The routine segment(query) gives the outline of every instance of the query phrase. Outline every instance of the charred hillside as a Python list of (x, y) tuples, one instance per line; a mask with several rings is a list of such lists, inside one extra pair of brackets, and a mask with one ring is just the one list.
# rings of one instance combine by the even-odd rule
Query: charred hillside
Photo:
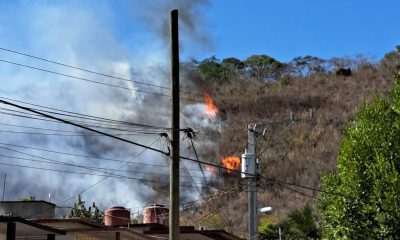
[[(400, 57), (398, 52), (390, 52), (379, 62), (373, 62), (363, 58), (337, 58), (325, 60), (309, 56), (295, 59), (289, 63), (283, 63), (264, 55), (253, 56), (243, 61), (233, 58), (219, 60), (214, 57), (200, 62), (192, 62), (191, 77), (196, 76), (207, 85), (219, 110), (219, 115), (224, 123), (219, 142), (220, 154), (224, 156), (233, 155), (239, 156), (243, 153), (247, 140), (246, 124), (250, 123), (283, 122), (268, 126), (264, 137), (258, 138), (259, 159), (262, 175), (269, 178), (318, 189), (321, 177), (327, 172), (335, 171), (338, 152), (340, 147), (343, 130), (355, 116), (356, 111), (364, 102), (373, 100), (376, 94), (386, 95), (392, 84), (393, 71), (398, 69)], [(244, 187), (224, 195), (204, 204), (195, 216), (190, 216), (191, 224), (196, 223), (200, 226), (215, 227), (224, 227), (229, 231), (239, 235), (247, 231), (247, 195)], [(259, 206), (272, 206), (276, 211), (267, 217), (276, 222), (282, 219), (286, 214), (307, 204), (314, 206), (318, 191), (261, 180), (258, 196)], [(289, 125), (287, 121), (281, 121), (289, 118), (291, 112), (298, 118), (307, 119), (311, 108), (313, 112), (313, 118), (309, 120), (299, 121)], [(225, 176), (226, 186), (245, 184), (239, 177), (232, 178), (233, 173)]]

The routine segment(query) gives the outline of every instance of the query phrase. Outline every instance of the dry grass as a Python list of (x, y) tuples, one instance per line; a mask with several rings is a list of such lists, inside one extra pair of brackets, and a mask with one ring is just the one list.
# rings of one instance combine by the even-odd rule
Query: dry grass
[[(343, 130), (354, 117), (358, 107), (362, 105), (364, 101), (372, 101), (376, 92), (386, 95), (391, 85), (391, 74), (387, 69), (377, 66), (362, 65), (357, 68), (350, 77), (337, 76), (333, 74), (327, 75), (314, 75), (294, 78), (273, 84), (264, 84), (260, 82), (236, 79), (226, 86), (214, 86), (214, 95), (219, 96), (215, 100), (225, 125), (220, 140), (220, 155), (239, 155), (243, 152), (246, 145), (247, 137), (246, 124), (280, 120), (293, 112), (298, 117), (306, 117), (310, 108), (314, 110), (314, 118), (310, 121), (297, 122), (288, 128), (287, 124), (269, 126), (265, 140), (259, 138), (258, 145), (258, 150), (267, 149), (260, 157), (261, 172), (263, 176), (314, 188), (319, 188), (320, 179), (326, 172), (335, 171), (336, 159), (340, 146)], [(274, 221), (279, 221), (289, 212), (306, 204), (315, 205), (315, 200), (295, 192), (292, 189), (317, 197), (319, 192), (293, 187), (288, 189), (280, 185), (261, 182), (258, 196), (259, 206), (272, 206), (276, 211), (269, 217)], [(233, 201), (234, 208), (221, 210), (219, 217), (224, 220), (227, 231), (240, 235), (247, 230), (247, 211), (246, 196), (241, 198), (239, 194), (229, 194), (224, 197), (205, 205), (202, 214), (195, 214), (195, 218), (199, 218), (203, 215)], [(225, 181), (226, 185), (237, 184), (239, 180), (233, 180), (228, 177)]]

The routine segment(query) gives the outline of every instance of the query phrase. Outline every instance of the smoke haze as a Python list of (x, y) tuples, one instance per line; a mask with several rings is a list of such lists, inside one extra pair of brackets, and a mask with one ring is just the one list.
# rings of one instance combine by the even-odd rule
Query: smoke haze
[[(5, 37), (0, 39), (1, 46), (71, 65), (89, 69), (98, 72), (162, 86), (169, 86), (167, 47), (157, 47), (167, 44), (169, 39), (168, 26), (170, 9), (175, 8), (180, 9), (180, 19), (185, 43), (192, 41), (207, 47), (211, 46), (211, 40), (202, 33), (200, 25), (202, 12), (208, 5), (209, 1), (198, 0), (194, 1), (164, 1), (160, 3), (137, 2), (132, 13), (134, 18), (148, 28), (152, 28), (159, 44), (143, 44), (135, 48), (134, 55), (121, 38), (115, 25), (116, 12), (112, 10), (108, 2), (90, 1), (84, 3), (80, 1), (35, 1), (27, 5), (23, 2), (17, 2), (7, 7), (0, 17), (0, 34)], [(168, 159), (161, 154), (128, 144), (100, 136), (86, 135), (89, 133), (71, 126), (8, 115), (10, 110), (1, 109), (1, 126), (0, 163), (104, 175), (104, 171), (90, 171), (86, 169), (39, 162), (53, 160), (79, 165), (111, 169), (118, 169), (127, 161), (140, 154), (133, 162), (157, 165), (130, 164), (121, 169), (134, 172), (115, 172), (115, 174), (163, 182), (162, 185), (147, 182), (116, 178), (109, 178), (91, 189), (83, 193), (83, 199), (90, 203), (94, 201), (104, 208), (116, 205), (123, 205), (130, 208), (141, 207), (153, 201), (167, 202), (165, 191), (168, 180)], [(95, 84), (24, 68), (1, 62), (0, 67), (0, 77), (1, 81), (0, 96), (60, 109), (108, 118), (150, 125), (169, 127), (169, 101), (168, 97)], [(1, 173), (7, 173), (7, 183), (5, 200), (15, 200), (30, 195), (34, 196), (38, 199), (49, 200), (47, 195), (51, 192), (52, 202), (59, 203), (100, 181), (104, 177), (85, 174), (71, 174), (5, 165), (1, 165)], [(139, 90), (155, 92), (169, 95), (168, 90), (148, 87), (130, 82), (107, 78), (51, 64), (0, 50), (0, 59), (20, 63), (97, 81)], [(183, 105), (182, 124), (216, 128), (209, 120), (197, 112), (204, 104)], [(140, 129), (153, 134), (127, 135), (122, 137), (143, 144), (167, 151), (167, 140), (158, 136), (159, 130)], [(65, 131), (58, 134), (81, 136), (65, 136), (12, 133), (3, 131), (36, 132), (40, 131), (9, 126), (15, 125), (54, 129)], [(120, 160), (119, 162), (93, 158), (72, 156), (41, 151), (35, 148)], [(208, 140), (198, 145), (200, 154), (205, 155), (213, 147)], [(192, 200), (196, 197), (192, 188), (182, 187), (183, 198)], [(145, 35), (144, 39), (134, 37), (133, 45), (148, 42)], [(199, 171), (193, 171), (196, 181), (202, 184)], [(198, 170), (198, 165), (188, 162), (187, 168)], [(182, 155), (189, 155), (192, 149), (182, 150)], [(62, 204), (70, 207), (75, 199)], [(182, 185), (191, 185), (184, 178)], [(31, 160), (16, 159), (11, 157), (26, 158)], [(0, 107), (16, 110), (2, 105)], [(25, 146), (19, 147), (4, 144)]]

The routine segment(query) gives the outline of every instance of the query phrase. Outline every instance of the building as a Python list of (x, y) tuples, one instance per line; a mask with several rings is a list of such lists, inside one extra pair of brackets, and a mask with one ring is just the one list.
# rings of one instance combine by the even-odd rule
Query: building
[(6, 216), (0, 216), (0, 240), (14, 240), (18, 239), (31, 240), (53, 240), (57, 239), (58, 240), (60, 236), (65, 236), (66, 232), (62, 230), (45, 225), (33, 222), (20, 217)]
[[(180, 239), (183, 240), (217, 240), (215, 239), (222, 240), (244, 240), (238, 237), (223, 230), (197, 230), (192, 226), (180, 226)], [(146, 224), (136, 224), (130, 225), (130, 229), (132, 229), (138, 232), (160, 239), (168, 239), (169, 230), (167, 226), (161, 224), (153, 223)]]
[[(32, 239), (37, 240), (127, 240), (168, 239), (168, 226), (164, 225), (168, 217), (168, 209), (161, 205), (153, 204), (146, 208), (147, 212), (146, 223), (134, 224), (130, 224), (130, 213), (128, 209), (118, 206), (105, 210), (105, 224), (100, 224), (87, 220), (76, 218), (54, 218), (55, 205), (44, 201), (10, 201), (10, 202), (0, 202), (0, 209), (2, 214), (6, 214), (11, 216), (1, 216), (0, 234), (1, 240), (14, 240), (19, 239), (28, 240)], [(180, 240), (240, 240), (242, 239), (223, 230), (197, 230), (192, 226), (181, 226), (180, 231)], [(35, 220), (29, 221), (24, 218), (31, 218), (35, 216)]]
[(38, 200), (28, 200), (26, 201), (4, 201), (0, 202), (0, 215), (7, 216), (12, 216), (24, 218), (28, 219), (35, 218), (35, 219), (42, 218), (55, 218), (55, 211), (56, 205), (52, 203), (46, 201)]
[(81, 219), (67, 219), (69, 218), (61, 219), (41, 219), (35, 220), (35, 222), (47, 226), (65, 231), (67, 235), (57, 238), (57, 240), (137, 240), (158, 239), (160, 238), (155, 238), (126, 227), (112, 227)]

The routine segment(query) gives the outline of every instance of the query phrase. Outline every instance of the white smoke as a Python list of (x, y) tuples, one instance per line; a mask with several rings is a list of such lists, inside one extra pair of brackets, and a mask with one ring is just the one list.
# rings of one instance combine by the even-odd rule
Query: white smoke
[[(102, 73), (128, 78), (157, 85), (168, 86), (168, 50), (164, 47), (162, 38), (151, 43), (131, 42), (142, 46), (136, 46), (137, 56), (123, 44), (116, 26), (117, 12), (113, 11), (111, 2), (54, 1), (35, 1), (28, 4), (24, 2), (2, 3), (2, 13), (0, 17), (0, 46)], [(0, 96), (65, 110), (133, 122), (159, 126), (169, 126), (169, 99), (165, 97), (99, 85), (0, 62)], [(26, 195), (34, 195), (38, 199), (47, 199), (50, 192), (54, 202), (58, 203), (98, 182), (103, 177), (87, 175), (78, 175), (7, 166), (1, 166), (2, 172), (7, 172), (6, 200), (15, 200)], [(144, 149), (103, 137), (66, 137), (44, 136), (0, 132), (2, 143), (14, 144), (94, 156), (127, 160), (131, 159)], [(130, 180), (109, 178), (83, 194), (83, 198), (89, 203), (95, 201), (107, 207), (117, 204), (132, 208), (145, 205), (149, 199), (157, 195), (157, 190), (153, 189), (152, 184)], [(11, 61), (102, 82), (131, 88), (168, 94), (168, 91), (146, 87), (130, 82), (106, 78), (29, 58), (0, 50), (0, 59)], [(26, 153), (69, 163), (107, 168), (118, 168), (122, 163), (75, 157), (42, 152), (37, 150), (0, 145)], [(44, 122), (1, 114), (1, 123), (74, 131), (79, 135), (84, 132), (73, 127), (49, 122)], [(76, 172), (87, 172), (83, 169), (39, 163), (0, 157), (0, 163), (7, 163), (68, 170)], [(146, 151), (134, 162), (151, 163), (158, 165), (166, 164), (165, 157), (150, 151)], [(129, 165), (125, 170), (149, 172), (168, 173), (167, 168), (135, 165)], [(128, 138), (148, 146), (158, 136), (142, 136)], [(0, 154), (19, 157), (32, 158), (26, 155), (0, 148)], [(197, 21), (183, 14), (190, 30), (194, 27)], [(2, 125), (0, 129), (7, 130), (33, 132), (33, 130), (9, 127)], [(117, 172), (120, 174), (149, 179), (147, 174), (131, 174)], [(161, 140), (152, 147), (159, 148), (165, 145), (165, 140)], [(162, 9), (159, 13), (169, 17), (169, 9)], [(205, 124), (203, 117), (189, 121)], [(190, 9), (190, 5), (181, 2), (180, 6)], [(149, 7), (153, 6), (143, 1), (139, 5)], [(185, 107), (186, 112), (198, 108), (196, 104), (191, 110)], [(206, 1), (194, 1), (198, 6)], [(72, 205), (73, 199), (63, 205)], [(173, 7), (172, 1), (164, 6)], [(168, 177), (162, 177), (158, 180), (165, 181)], [(196, 31), (196, 37), (202, 35)], [(150, 16), (156, 12), (149, 12)]]

